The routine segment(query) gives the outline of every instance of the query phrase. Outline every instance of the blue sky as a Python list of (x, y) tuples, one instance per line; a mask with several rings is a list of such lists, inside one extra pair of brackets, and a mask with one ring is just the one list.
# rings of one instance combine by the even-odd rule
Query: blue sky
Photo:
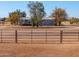
[[(55, 8), (56, 7), (65, 9), (68, 14), (69, 17), (73, 17), (71, 16), (78, 17), (79, 19), (79, 2), (78, 1), (74, 2), (76, 1), (62, 1), (64, 2), (60, 1), (41, 1), (43, 4), (45, 8), (45, 10), (47, 14), (47, 16), (50, 16), (53, 11)], [(29, 11), (27, 6), (28, 2), (29, 1), (0, 1), (0, 17), (4, 17), (8, 16), (8, 13), (16, 10), (16, 9), (20, 9), (21, 11), (25, 11), (29, 17)]]

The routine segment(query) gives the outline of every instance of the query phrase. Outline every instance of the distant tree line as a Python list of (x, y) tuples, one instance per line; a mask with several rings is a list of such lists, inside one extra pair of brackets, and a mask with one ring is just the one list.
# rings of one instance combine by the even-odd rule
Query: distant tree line
[(79, 18), (73, 17), (69, 19), (70, 23), (71, 24), (76, 23), (76, 25), (79, 21)]
[[(43, 3), (41, 2), (35, 1), (31, 1), (33, 2), (29, 2), (27, 6), (28, 6), (30, 14), (30, 15), (32, 22), (32, 26), (35, 27), (33, 26), (39, 27), (39, 23), (42, 21), (42, 17), (43, 19), (46, 15), (45, 9)], [(55, 26), (60, 26), (62, 21), (67, 20), (68, 20), (68, 16), (66, 10), (61, 8), (55, 8), (50, 16), (52, 18), (54, 18), (55, 24)], [(10, 21), (12, 25), (13, 24), (18, 24), (19, 19), (22, 17), (26, 17), (26, 15), (25, 11), (20, 11), (18, 8), (17, 10), (9, 13), (8, 21)], [(79, 19), (74, 17), (73, 17), (70, 19), (69, 20), (72, 25), (73, 22), (77, 22), (75, 23), (79, 22)]]

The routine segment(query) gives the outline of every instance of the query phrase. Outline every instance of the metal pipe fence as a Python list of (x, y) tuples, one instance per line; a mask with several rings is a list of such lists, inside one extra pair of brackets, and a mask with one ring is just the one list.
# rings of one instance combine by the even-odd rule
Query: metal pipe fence
[(32, 30), (0, 30), (0, 42), (3, 43), (21, 43), (34, 44), (47, 44), (60, 43), (61, 44), (66, 42), (66, 43), (70, 42), (68, 43), (72, 42), (73, 44), (74, 42), (77, 43), (79, 42), (79, 31), (74, 32), (76, 31), (62, 31), (64, 30), (58, 31), (52, 31), (46, 30), (42, 31)]

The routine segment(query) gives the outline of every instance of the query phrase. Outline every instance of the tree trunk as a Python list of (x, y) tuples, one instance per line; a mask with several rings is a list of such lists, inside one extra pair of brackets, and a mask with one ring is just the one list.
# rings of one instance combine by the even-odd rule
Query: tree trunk
[(38, 29), (39, 26), (38, 21), (36, 25)]
[(59, 27), (61, 25), (61, 21), (59, 21)]

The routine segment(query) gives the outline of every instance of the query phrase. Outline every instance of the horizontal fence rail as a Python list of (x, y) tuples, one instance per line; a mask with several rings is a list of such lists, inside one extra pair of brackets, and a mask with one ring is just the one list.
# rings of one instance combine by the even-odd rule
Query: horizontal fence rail
[(0, 30), (0, 43), (21, 43), (34, 44), (48, 44), (59, 43), (63, 44), (61, 43), (79, 43), (79, 31), (62, 31), (64, 30), (59, 31), (55, 31), (45, 30), (41, 31), (37, 30)]

